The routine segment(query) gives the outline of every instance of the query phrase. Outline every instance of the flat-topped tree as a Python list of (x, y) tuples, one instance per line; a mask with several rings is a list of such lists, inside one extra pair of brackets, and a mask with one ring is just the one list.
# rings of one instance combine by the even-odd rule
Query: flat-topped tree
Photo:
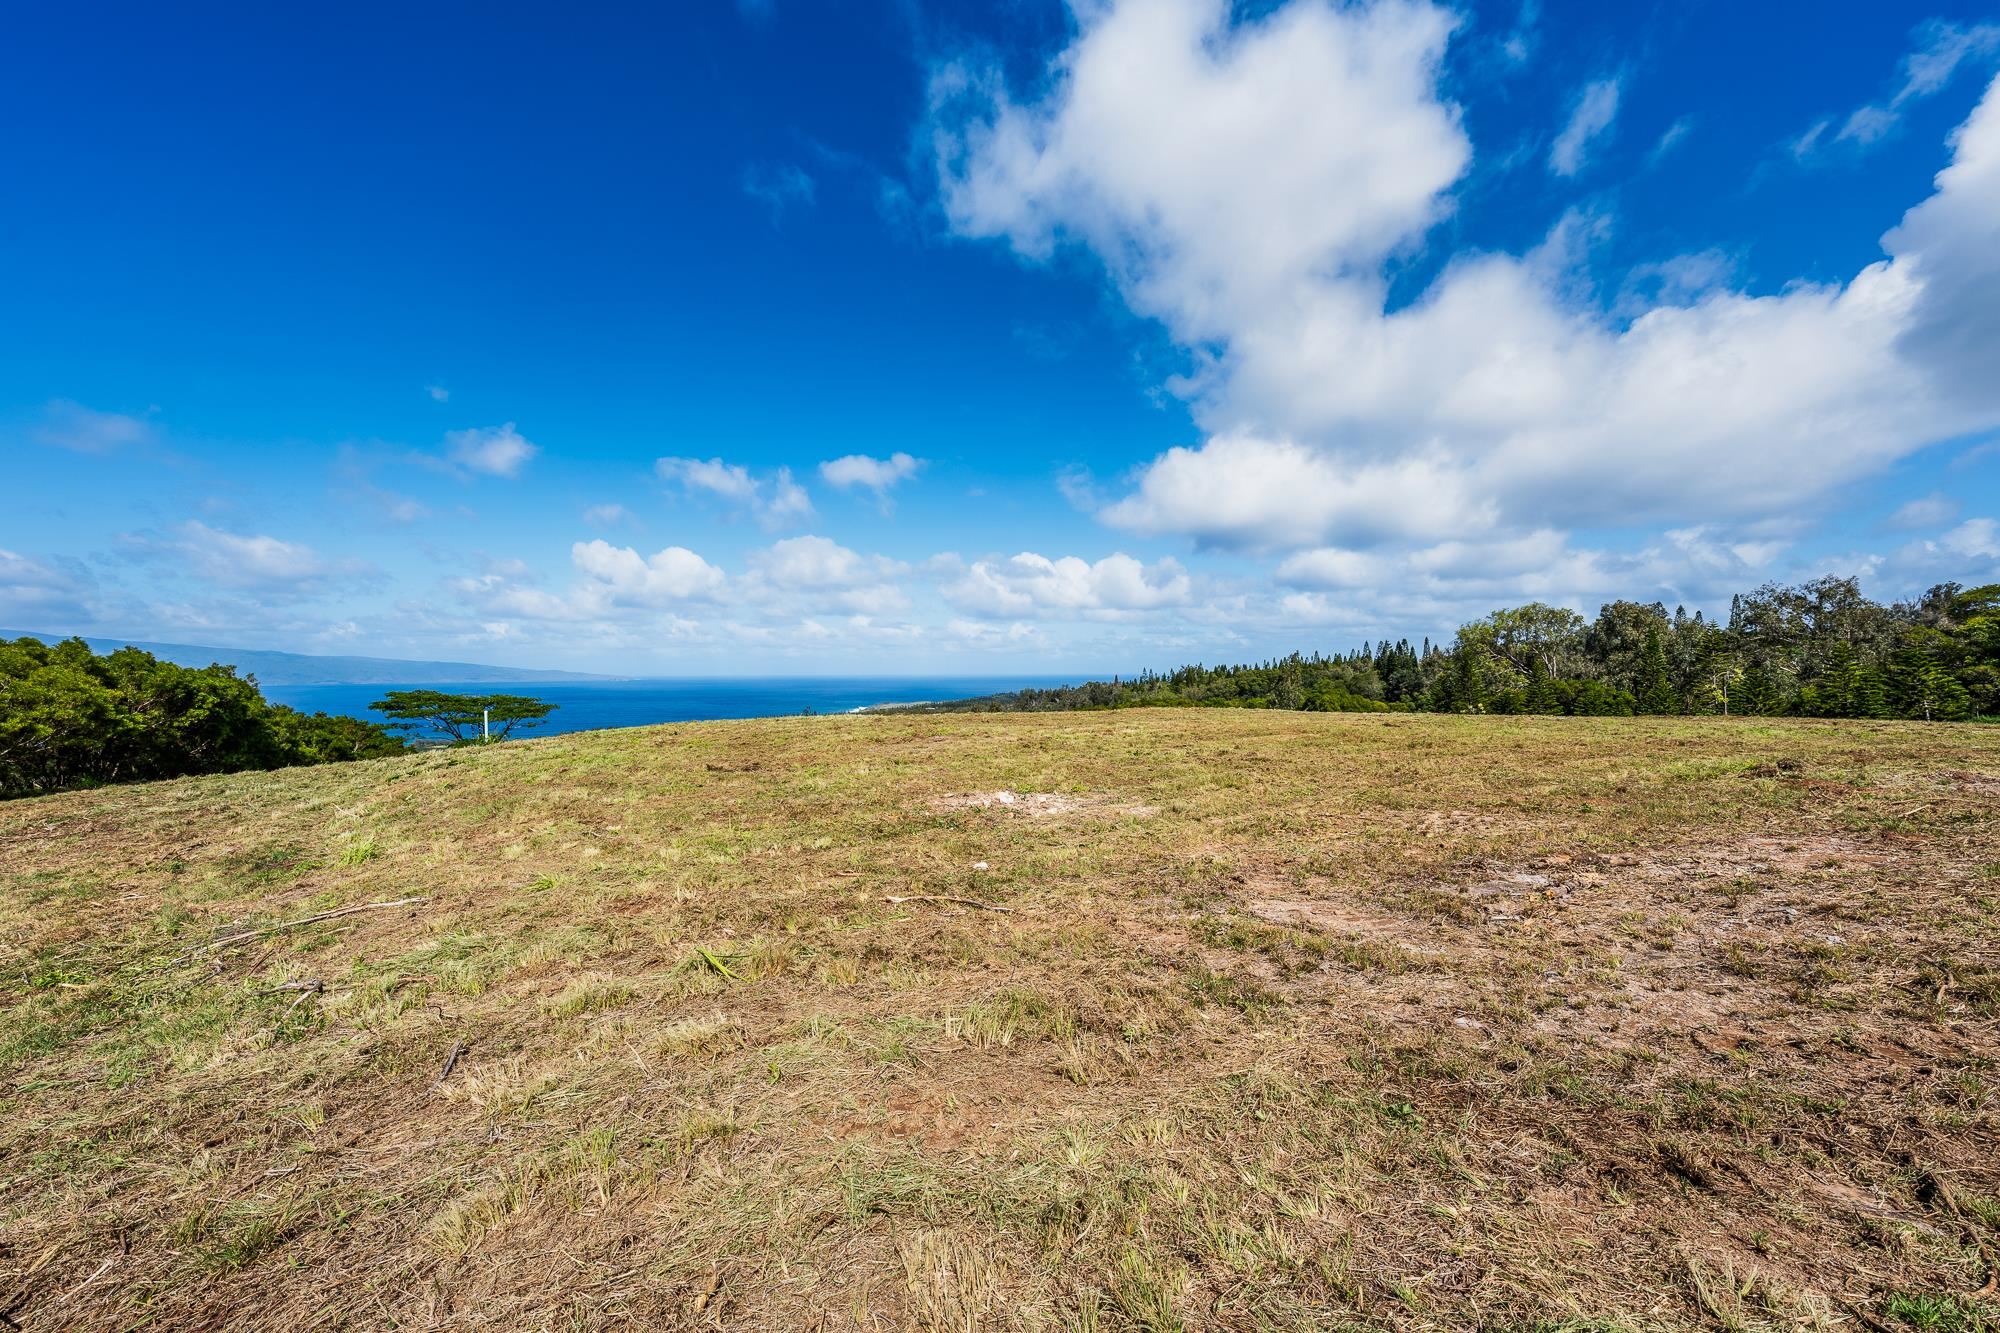
[(434, 690), (389, 691), (384, 698), (368, 705), (371, 709), (381, 711), (404, 731), (426, 731), (449, 739), (454, 743), (465, 743), (482, 739), (504, 740), (515, 730), (538, 726), (558, 706), (527, 696), (503, 694), (460, 694)]

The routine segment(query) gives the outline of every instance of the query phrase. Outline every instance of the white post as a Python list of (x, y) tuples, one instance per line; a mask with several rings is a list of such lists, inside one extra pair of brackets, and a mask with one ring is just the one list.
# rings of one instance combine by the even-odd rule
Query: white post
[(482, 742), (490, 742), (490, 708), (482, 708)]

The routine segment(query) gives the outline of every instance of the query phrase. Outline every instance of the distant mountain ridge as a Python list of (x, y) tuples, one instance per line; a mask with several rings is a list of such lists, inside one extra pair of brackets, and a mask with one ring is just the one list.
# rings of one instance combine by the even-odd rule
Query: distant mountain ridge
[(130, 645), (181, 666), (202, 667), (215, 663), (235, 666), (241, 674), (254, 676), (261, 685), (273, 686), (336, 684), (443, 684), (447, 683), (616, 680), (622, 677), (552, 670), (530, 670), (448, 661), (413, 661), (360, 656), (317, 655), (42, 633), (0, 629), (0, 639), (33, 638), (52, 644), (70, 637), (80, 637), (99, 655)]

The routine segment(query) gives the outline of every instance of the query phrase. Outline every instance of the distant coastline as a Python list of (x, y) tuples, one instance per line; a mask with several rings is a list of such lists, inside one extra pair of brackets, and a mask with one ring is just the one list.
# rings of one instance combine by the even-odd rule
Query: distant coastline
[(0, 629), (0, 640), (32, 638), (52, 644), (71, 637), (81, 638), (94, 653), (105, 654), (130, 645), (176, 665), (198, 668), (217, 663), (236, 667), (240, 675), (254, 676), (262, 686), (330, 685), (424, 685), (543, 681), (581, 682), (586, 681), (614, 682), (627, 677), (542, 669), (522, 669), (461, 662), (390, 659), (364, 656), (323, 655), (158, 642), (144, 640)]

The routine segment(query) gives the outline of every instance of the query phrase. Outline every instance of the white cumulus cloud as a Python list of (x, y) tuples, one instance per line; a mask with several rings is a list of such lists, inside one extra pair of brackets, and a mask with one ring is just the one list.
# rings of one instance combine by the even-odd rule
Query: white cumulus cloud
[(572, 545), (572, 565), (584, 576), (587, 593), (600, 596), (611, 605), (654, 607), (690, 599), (711, 597), (722, 590), (726, 580), (723, 572), (686, 547), (669, 546), (647, 557), (630, 547), (615, 547), (600, 538)]
[(1939, 537), (1939, 544), (1953, 554), (1969, 558), (2000, 559), (2000, 524), (1991, 518), (1975, 518), (1964, 522)]
[[(1422, 543), (1458, 530), (1500, 537), (1579, 526), (1692, 525), (1786, 514), (1927, 444), (2000, 423), (2000, 132), (2000, 90), (1992, 89), (1953, 140), (1953, 164), (1884, 243), (1884, 257), (1843, 281), (1743, 290), (1711, 266), (1698, 290), (1664, 283), (1649, 298), (1605, 310), (1574, 275), (1572, 219), (1535, 253), (1446, 253), (1416, 298), (1391, 300), (1390, 269), (1434, 242), (1473, 150), (1439, 76), (1457, 17), (1425, 0), (1294, 1), (1249, 18), (1222, 0), (1109, 0), (1079, 10), (1077, 31), (1031, 102), (1017, 101), (999, 72), (959, 62), (934, 73), (930, 129), (944, 211), (960, 235), (999, 239), (1033, 262), (1072, 246), (1094, 255), (1131, 309), (1156, 320), (1190, 353), (1195, 371), (1169, 385), (1189, 399), (1208, 440), (1158, 456), (1101, 516), (1120, 527), (1216, 544), (1354, 548), (1385, 540)], [(1616, 102), (1604, 91), (1592, 120), (1608, 125)]]
[(447, 455), (452, 462), (470, 471), (506, 478), (518, 477), (523, 466), (540, 452), (537, 446), (519, 433), (513, 421), (497, 427), (477, 428), (446, 432), (445, 439)]
[(777, 530), (809, 518), (814, 513), (810, 497), (786, 466), (760, 479), (743, 465), (728, 463), (718, 457), (705, 460), (683, 457), (660, 457), (655, 464), (656, 474), (664, 481), (678, 486), (686, 493), (704, 493), (750, 512), (763, 526)]
[(1055, 559), (1026, 551), (1005, 560), (977, 560), (943, 590), (947, 599), (964, 611), (998, 617), (1040, 614), (1143, 611), (1188, 604), (1192, 595), (1192, 580), (1176, 560), (1164, 559), (1151, 566), (1119, 552), (1092, 563), (1071, 555)]
[(819, 473), (828, 484), (841, 488), (867, 487), (881, 497), (899, 483), (916, 475), (924, 461), (900, 451), (885, 459), (862, 454), (853, 454), (819, 463)]
[(822, 536), (808, 535), (779, 541), (751, 557), (751, 565), (777, 586), (794, 589), (844, 587), (894, 576), (905, 571), (903, 564), (878, 556), (865, 556)]

